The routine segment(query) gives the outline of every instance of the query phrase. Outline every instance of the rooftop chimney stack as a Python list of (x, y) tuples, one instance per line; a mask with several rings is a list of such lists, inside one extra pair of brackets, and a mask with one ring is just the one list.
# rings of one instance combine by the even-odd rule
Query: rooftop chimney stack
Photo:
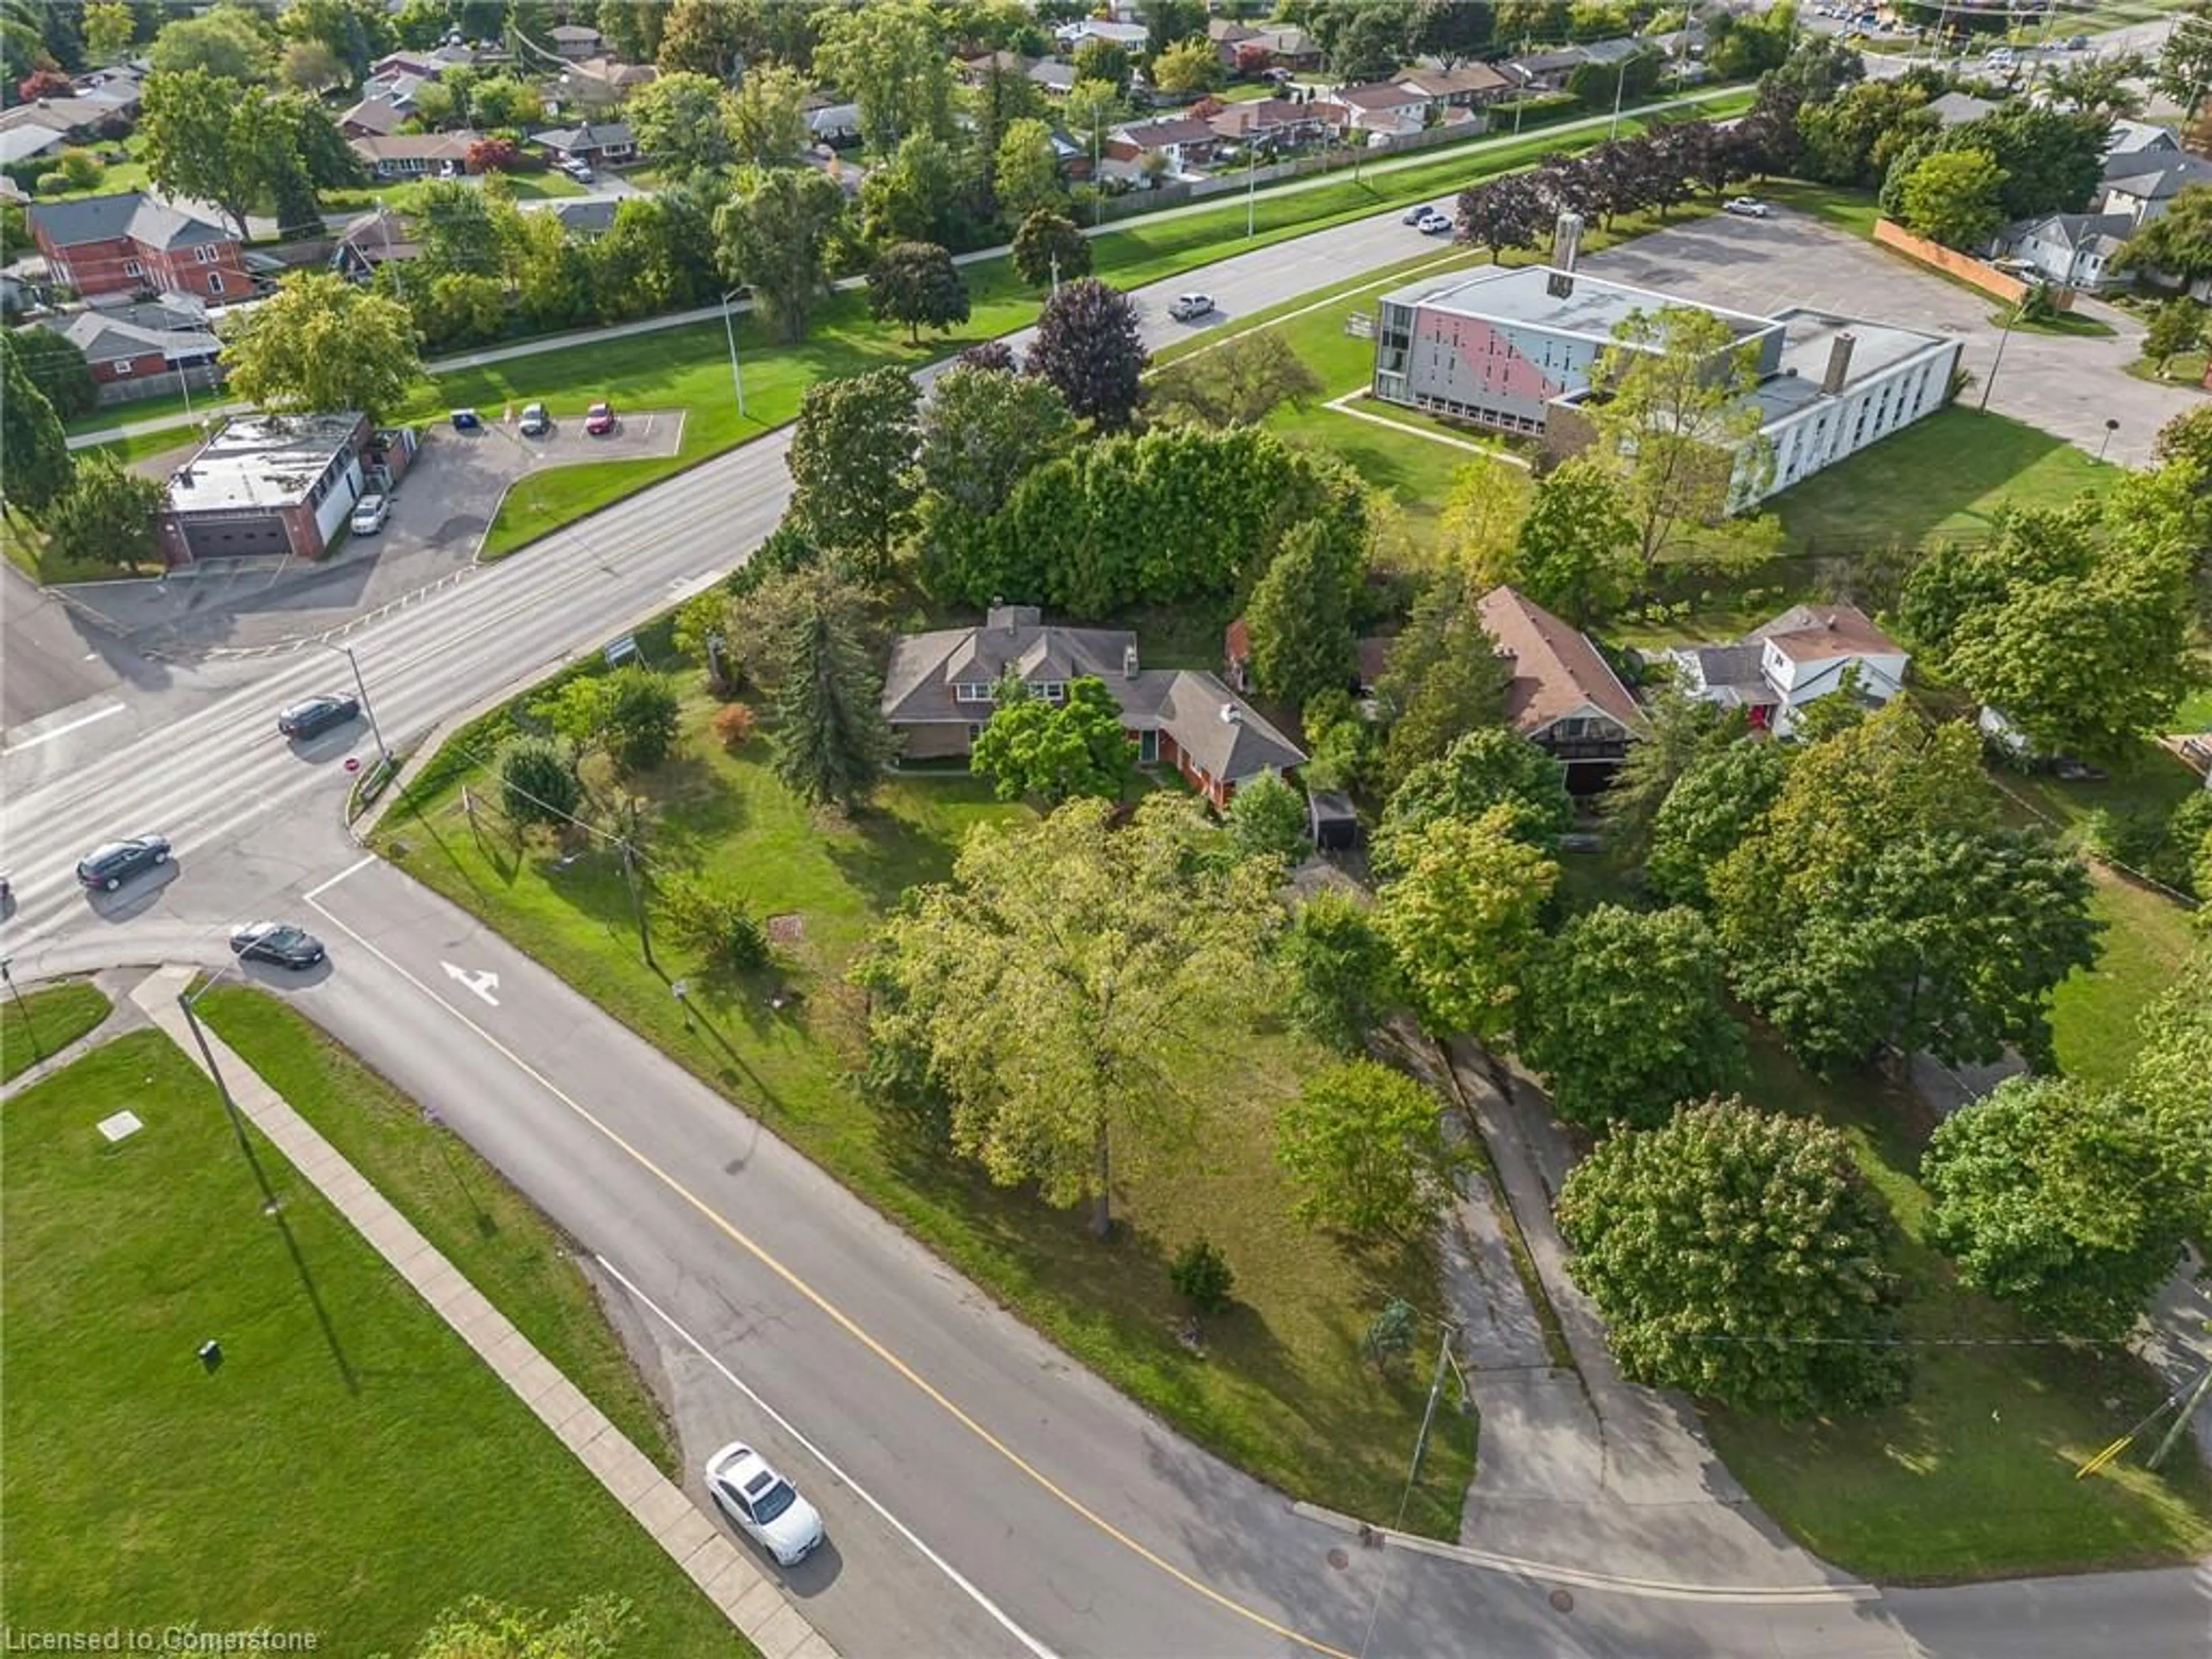
[(1821, 386), (1822, 392), (1831, 396), (1839, 394), (1848, 380), (1852, 355), (1856, 342), (1854, 335), (1848, 331), (1841, 331), (1833, 338)]
[(1569, 210), (1559, 213), (1555, 226), (1551, 269), (1547, 280), (1547, 291), (1553, 299), (1565, 300), (1574, 292), (1574, 274), (1577, 265), (1583, 221), (1580, 216)]
[(1238, 705), (1233, 702), (1224, 702), (1219, 708), (1219, 717), (1224, 723), (1232, 725), (1242, 724), (1242, 711)]
[(1133, 680), (1137, 678), (1139, 671), (1139, 649), (1133, 642), (1125, 647), (1122, 655), (1122, 672), (1125, 679)]

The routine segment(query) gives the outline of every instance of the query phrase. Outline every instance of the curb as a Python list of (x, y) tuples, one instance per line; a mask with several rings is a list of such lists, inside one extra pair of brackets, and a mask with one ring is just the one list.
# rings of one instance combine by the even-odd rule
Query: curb
[(178, 999), (198, 970), (173, 965), (154, 973), (133, 992), (131, 1000), (204, 1073), (214, 1056), (239, 1111), (486, 1364), (758, 1650), (762, 1659), (841, 1659), (838, 1653), (720, 1525), (710, 1520), (345, 1159), (211, 1030), (191, 1024)]
[(1860, 1581), (1766, 1588), (1690, 1584), (1613, 1575), (1527, 1559), (1371, 1526), (1352, 1516), (1296, 1500), (1290, 1505), (1293, 1515), (1361, 1538), (1376, 1547), (1394, 1547), (1530, 1578), (1653, 1600), (1778, 1606), (1856, 1604), (1882, 1600), (1882, 1592), (1877, 1586)]

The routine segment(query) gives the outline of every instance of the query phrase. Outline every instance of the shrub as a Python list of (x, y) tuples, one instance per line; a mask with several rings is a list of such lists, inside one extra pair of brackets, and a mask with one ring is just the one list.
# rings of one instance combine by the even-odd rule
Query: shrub
[(1235, 1276), (1223, 1253), (1202, 1235), (1184, 1246), (1169, 1266), (1170, 1284), (1202, 1313), (1217, 1314), (1230, 1304)]
[(713, 722), (715, 736), (727, 751), (734, 752), (741, 748), (754, 734), (757, 726), (757, 713), (751, 706), (743, 703), (731, 703), (717, 711)]
[(581, 786), (562, 750), (548, 738), (525, 736), (512, 739), (499, 750), (496, 766), (501, 793), (501, 805), (509, 821), (517, 825), (560, 823), (570, 818), (581, 799)]
[(743, 897), (695, 877), (678, 875), (661, 885), (660, 902), (667, 924), (678, 940), (703, 957), (711, 966), (731, 973), (757, 969), (768, 963), (770, 950), (764, 929)]
[(42, 197), (63, 194), (71, 188), (68, 175), (58, 169), (38, 173), (33, 186), (35, 194)]
[(1418, 1332), (1414, 1310), (1402, 1299), (1393, 1298), (1370, 1323), (1362, 1339), (1362, 1350), (1384, 1375), (1394, 1375), (1400, 1371), (1412, 1350)]

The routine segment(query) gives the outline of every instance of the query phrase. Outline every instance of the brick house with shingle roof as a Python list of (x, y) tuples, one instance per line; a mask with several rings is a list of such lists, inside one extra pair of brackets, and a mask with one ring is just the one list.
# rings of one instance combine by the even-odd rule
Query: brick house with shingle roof
[(171, 291), (234, 301), (252, 294), (252, 279), (243, 263), (242, 243), (228, 230), (133, 191), (32, 205), (27, 210), (29, 226), (54, 281), (88, 295)]
[(1510, 659), (1512, 671), (1506, 694), (1506, 717), (1514, 728), (1564, 763), (1571, 791), (1592, 793), (1610, 780), (1632, 741), (1641, 736), (1646, 724), (1635, 698), (1589, 636), (1508, 586), (1500, 586), (1478, 601), (1478, 615), (1501, 656)]
[(1211, 672), (1140, 667), (1135, 634), (1127, 630), (1068, 628), (1045, 624), (1037, 606), (993, 606), (981, 626), (904, 635), (895, 643), (880, 704), (909, 759), (965, 757), (994, 711), (993, 690), (1006, 672), (1016, 672), (1035, 696), (1051, 703), (1064, 701), (1070, 681), (1097, 678), (1116, 704), (1140, 764), (1170, 764), (1217, 808), (1225, 810), (1237, 788), (1268, 771), (1285, 773), (1304, 763), (1308, 757)]

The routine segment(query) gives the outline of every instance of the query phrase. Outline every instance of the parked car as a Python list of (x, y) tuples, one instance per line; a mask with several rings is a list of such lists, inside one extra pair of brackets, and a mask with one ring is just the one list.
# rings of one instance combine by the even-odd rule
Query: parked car
[(284, 968), (301, 969), (314, 967), (325, 959), (326, 950), (319, 939), (293, 924), (259, 921), (234, 928), (228, 940), (234, 953), (243, 960), (261, 962)]
[(610, 402), (599, 401), (592, 404), (588, 410), (586, 420), (586, 432), (592, 436), (605, 435), (613, 432), (616, 426), (616, 416)]
[(570, 156), (562, 158), (557, 164), (560, 170), (580, 182), (591, 182), (595, 175), (590, 162), (580, 157)]
[(1170, 316), (1176, 320), (1188, 321), (1208, 315), (1215, 310), (1215, 303), (1211, 296), (1203, 293), (1191, 293), (1180, 295), (1170, 304)]
[(2085, 34), (2077, 33), (2069, 37), (2064, 43), (2065, 49), (2070, 52), (2075, 52), (2087, 49), (2090, 44), (2089, 38)]
[(1986, 56), (1986, 61), (1994, 65), (2006, 65), (2014, 63), (2015, 55), (2013, 48), (2008, 46), (1999, 46), (1990, 50)]
[(1730, 199), (1724, 204), (1724, 210), (1729, 214), (1764, 219), (1771, 216), (1769, 205), (1753, 197), (1741, 196)]
[(299, 702), (281, 709), (276, 721), (279, 732), (289, 738), (310, 738), (357, 719), (361, 711), (358, 699), (349, 696), (322, 694)]
[(453, 429), (465, 432), (474, 432), (482, 429), (482, 418), (474, 408), (464, 408), (452, 410), (449, 417)]
[(371, 535), (380, 532), (389, 519), (391, 508), (388, 497), (380, 492), (369, 492), (360, 497), (356, 505), (350, 522), (351, 533), (357, 535)]
[(1455, 222), (1449, 216), (1440, 213), (1432, 213), (1419, 222), (1418, 228), (1425, 235), (1453, 234), (1456, 228)]
[(756, 1451), (742, 1443), (732, 1443), (714, 1455), (706, 1467), (707, 1485), (713, 1498), (731, 1521), (773, 1555), (782, 1567), (794, 1566), (823, 1541), (824, 1531), (819, 1513)]
[(162, 836), (147, 835), (105, 843), (95, 849), (76, 866), (76, 877), (82, 886), (112, 892), (119, 888), (124, 881), (143, 872), (167, 864), (170, 856), (170, 845)]
[(521, 412), (519, 427), (521, 436), (539, 437), (550, 434), (552, 424), (546, 406), (541, 402), (532, 402), (526, 404)]

